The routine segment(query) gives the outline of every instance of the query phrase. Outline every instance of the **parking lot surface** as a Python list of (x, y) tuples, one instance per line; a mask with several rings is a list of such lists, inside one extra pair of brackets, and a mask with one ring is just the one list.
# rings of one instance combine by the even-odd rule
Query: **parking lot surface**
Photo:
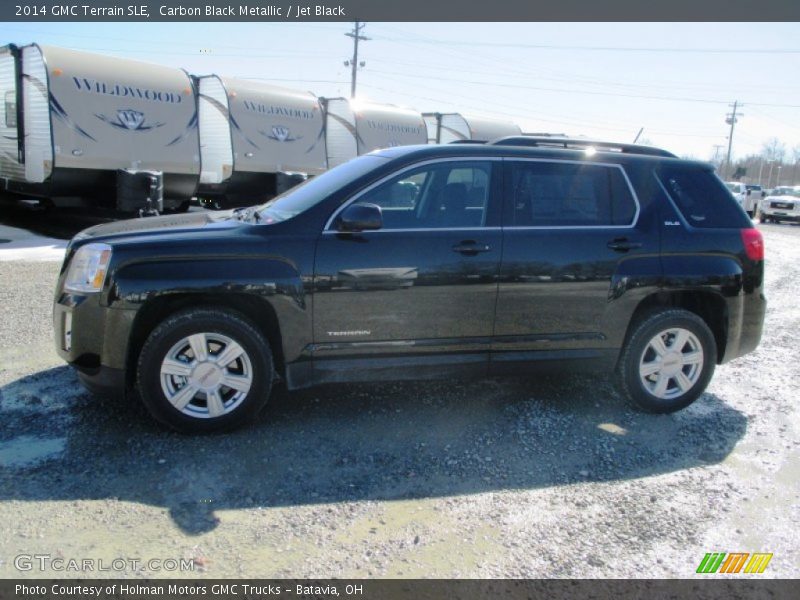
[[(756, 352), (720, 367), (706, 393), (690, 408), (672, 415), (642, 415), (625, 406), (606, 376), (326, 386), (296, 393), (279, 392), (254, 425), (226, 436), (187, 437), (161, 430), (138, 403), (90, 396), (54, 352), (50, 314), (63, 238), (90, 224), (17, 213), (2, 218), (0, 241), (0, 577), (187, 576), (186, 572), (141, 566), (151, 560), (194, 558), (195, 574), (211, 577), (692, 577), (706, 552), (766, 552), (774, 555), (762, 577), (797, 577), (800, 572), (800, 423), (798, 419), (800, 316), (800, 225), (760, 225), (767, 248), (766, 291), (769, 304), (763, 341)], [(123, 569), (100, 572), (17, 570), (15, 556), (38, 554), (69, 559), (128, 560)]]

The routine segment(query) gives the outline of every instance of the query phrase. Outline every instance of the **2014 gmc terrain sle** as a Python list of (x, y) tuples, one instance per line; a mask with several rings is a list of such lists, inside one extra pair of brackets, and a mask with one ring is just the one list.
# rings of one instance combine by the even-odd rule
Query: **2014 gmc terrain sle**
[(78, 234), (69, 245), (55, 293), (54, 316), (57, 349), (90, 389), (134, 397), (136, 390), (155, 419), (180, 431), (198, 432), (237, 427), (265, 406), (274, 382), (282, 378), (290, 390), (323, 382), (494, 375), (548, 369), (598, 369), (616, 373), (621, 393), (645, 411), (668, 412), (687, 406), (704, 391), (716, 366), (753, 350), (760, 340), (766, 304), (763, 294), (764, 250), (761, 235), (708, 164), (678, 159), (658, 148), (519, 136), (488, 143), (393, 148), (363, 156), (322, 174), (263, 205), (221, 213), (198, 213), (125, 221), (96, 226)]

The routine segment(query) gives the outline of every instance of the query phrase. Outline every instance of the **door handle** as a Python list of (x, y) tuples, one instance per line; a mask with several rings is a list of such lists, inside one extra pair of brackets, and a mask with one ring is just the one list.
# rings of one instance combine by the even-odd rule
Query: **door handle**
[(491, 246), (484, 244), (480, 244), (472, 240), (466, 240), (457, 244), (452, 247), (453, 251), (456, 252), (467, 255), (475, 255), (482, 252), (487, 252), (491, 250)]
[(616, 238), (606, 244), (608, 248), (618, 252), (626, 252), (633, 249), (641, 248), (643, 243), (631, 241), (626, 238)]

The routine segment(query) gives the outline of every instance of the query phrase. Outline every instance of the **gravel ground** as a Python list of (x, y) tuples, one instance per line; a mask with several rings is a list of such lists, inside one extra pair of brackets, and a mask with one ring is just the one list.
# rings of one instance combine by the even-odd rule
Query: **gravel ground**
[(195, 558), (196, 569), (209, 577), (691, 577), (706, 551), (773, 552), (774, 556), (763, 577), (798, 577), (800, 560), (800, 424), (797, 410), (800, 309), (796, 294), (800, 273), (800, 226), (762, 225), (767, 247), (767, 293), (769, 301), (765, 338), (756, 352), (719, 368), (706, 394), (690, 408), (671, 416), (643, 415), (625, 408), (608, 379), (584, 376), (553, 379), (331, 386), (290, 394), (280, 392), (254, 426), (225, 436), (186, 437), (159, 430), (139, 405), (90, 397), (52, 350), (50, 313), (58, 262), (0, 261), (0, 557), (0, 576), (179, 576), (179, 572), (125, 567), (124, 571), (103, 573), (16, 571), (13, 558), (21, 553), (94, 560)]

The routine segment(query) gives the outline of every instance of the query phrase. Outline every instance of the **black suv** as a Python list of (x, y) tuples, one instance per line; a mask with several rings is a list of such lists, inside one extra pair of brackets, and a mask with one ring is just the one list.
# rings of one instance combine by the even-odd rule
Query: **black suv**
[(282, 379), (290, 390), (325, 382), (496, 375), (591, 368), (615, 373), (622, 393), (645, 411), (668, 412), (687, 406), (704, 391), (717, 365), (754, 350), (760, 339), (766, 304), (763, 294), (764, 252), (761, 235), (708, 164), (681, 160), (657, 148), (518, 136), (489, 143), (394, 148), (362, 156), (314, 178), (263, 205), (221, 213), (199, 213), (124, 221), (89, 228), (71, 240), (55, 293), (54, 316), (57, 349), (89, 389), (124, 394), (137, 390), (153, 417), (174, 429), (195, 432), (232, 428), (252, 418), (266, 403), (274, 382)]

